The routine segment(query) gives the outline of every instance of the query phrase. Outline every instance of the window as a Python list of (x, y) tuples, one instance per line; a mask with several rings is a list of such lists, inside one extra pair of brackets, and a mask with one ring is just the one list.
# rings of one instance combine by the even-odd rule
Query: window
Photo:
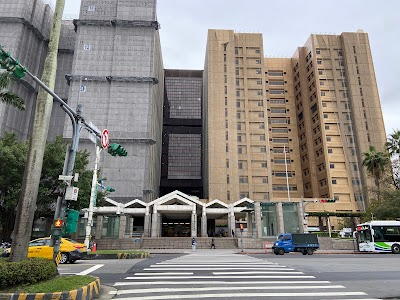
[(332, 182), (332, 184), (337, 184), (337, 180), (335, 179), (333, 179)]
[(325, 92), (322, 91), (321, 94), (321, 96), (325, 96)]
[(236, 107), (239, 108), (240, 108), (240, 101), (237, 101), (236, 103)]
[(227, 184), (231, 183), (230, 182), (230, 179), (228, 174), (227, 176)]
[(332, 148), (328, 148), (328, 153), (331, 154), (333, 153), (333, 149)]
[(323, 115), (325, 120), (326, 119), (328, 118), (328, 114), (325, 114)]
[(238, 147), (238, 154), (242, 154), (242, 148), (240, 147)]
[(322, 60), (317, 60), (317, 64), (322, 64)]
[(330, 129), (329, 125), (325, 125), (325, 130), (329, 130)]
[(242, 162), (238, 162), (238, 169), (243, 169), (243, 163)]
[(327, 141), (331, 141), (331, 137), (329, 136), (327, 136), (326, 139)]
[(334, 164), (330, 164), (330, 169), (334, 169), (335, 167), (335, 165)]
[(90, 12), (94, 12), (95, 10), (95, 6), (93, 5), (89, 5), (88, 8), (89, 13)]
[(248, 183), (248, 177), (246, 176), (240, 176), (239, 179), (239, 183)]
[(283, 71), (274, 71), (268, 70), (268, 75), (271, 76), (283, 76)]

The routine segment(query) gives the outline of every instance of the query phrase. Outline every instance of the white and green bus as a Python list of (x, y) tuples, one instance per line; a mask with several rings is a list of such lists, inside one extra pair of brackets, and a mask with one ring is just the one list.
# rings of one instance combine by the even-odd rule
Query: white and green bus
[(359, 251), (368, 252), (374, 252), (389, 253), (400, 254), (400, 221), (386, 221), (382, 220), (380, 221), (376, 220), (371, 221), (357, 225), (357, 240), (359, 248)]

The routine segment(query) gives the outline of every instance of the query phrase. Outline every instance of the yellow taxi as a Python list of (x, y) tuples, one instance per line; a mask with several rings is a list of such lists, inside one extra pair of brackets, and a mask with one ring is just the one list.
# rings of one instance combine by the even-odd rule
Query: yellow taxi
[[(73, 263), (77, 260), (82, 259), (87, 253), (87, 249), (85, 244), (79, 243), (71, 239), (66, 238), (62, 238), (60, 247), (61, 257), (60, 263)], [(28, 257), (40, 257), (52, 260), (53, 256), (53, 247), (50, 247), (50, 237), (46, 237), (33, 240), (29, 243), (28, 253)], [(9, 256), (12, 248), (9, 248), (4, 251), (3, 256)]]

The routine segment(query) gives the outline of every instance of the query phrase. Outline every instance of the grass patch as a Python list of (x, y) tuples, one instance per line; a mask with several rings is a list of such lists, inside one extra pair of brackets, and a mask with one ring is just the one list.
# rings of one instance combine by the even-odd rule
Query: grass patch
[(131, 254), (144, 253), (146, 252), (135, 250), (98, 250), (95, 252), (90, 252), (86, 253), (89, 255), (100, 254), (111, 254), (126, 253)]
[(7, 293), (47, 293), (68, 291), (75, 290), (87, 285), (92, 282), (96, 280), (96, 278), (92, 276), (85, 276), (75, 275), (73, 276), (58, 276), (49, 280), (44, 281), (29, 285), (24, 285), (16, 286), (2, 290), (0, 292)]

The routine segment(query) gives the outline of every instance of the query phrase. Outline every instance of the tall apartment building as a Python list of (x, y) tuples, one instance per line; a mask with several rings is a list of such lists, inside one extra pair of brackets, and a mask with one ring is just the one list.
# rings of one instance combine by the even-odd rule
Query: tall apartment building
[(161, 170), (160, 194), (164, 195), (175, 190), (178, 190), (187, 194), (203, 198), (203, 188), (201, 164), (202, 156), (202, 99), (203, 71), (199, 70), (165, 70), (165, 86), (163, 120), (163, 132), (162, 147)]
[(362, 163), (362, 153), (368, 150), (369, 145), (374, 145), (378, 150), (383, 150), (386, 137), (379, 97), (369, 44), (368, 35), (361, 31), (354, 33), (343, 33), (339, 35), (311, 35), (305, 45), (297, 50), (292, 59), (299, 132), (304, 192), (306, 197), (314, 196), (336, 198), (336, 209), (341, 211), (363, 209), (368, 201), (365, 187), (371, 186), (371, 182)]
[(333, 35), (312, 35), (303, 47), (299, 47), (292, 58), (263, 58), (263, 43), (261, 34), (234, 33), (230, 30), (209, 30), (204, 75), (204, 162), (205, 196), (211, 199), (219, 199), (227, 202), (245, 197), (258, 201), (298, 198), (336, 198), (336, 203), (326, 208), (321, 204), (311, 204), (310, 209), (323, 210), (352, 211), (363, 209), (366, 200), (365, 189), (370, 179), (362, 165), (362, 152), (367, 151), (369, 144), (382, 150), (386, 137), (367, 34), (362, 32)]
[[(70, 83), (68, 104), (75, 109), (78, 104), (82, 105), (84, 118), (93, 122), (100, 130), (108, 128), (111, 142), (120, 143), (130, 154), (126, 157), (113, 157), (108, 154), (101, 155), (101, 176), (107, 179), (107, 185), (115, 188), (112, 198), (122, 203), (137, 198), (147, 202), (159, 196), (162, 126), (162, 119), (164, 88), (164, 78), (157, 18), (156, 13), (156, 0), (141, 1), (137, 0), (128, 1), (118, 0), (105, 1), (101, 0), (83, 0), (81, 3), (80, 18), (74, 21), (77, 34), (71, 75), (67, 77)], [(94, 152), (94, 146), (85, 133), (81, 131), (79, 148)], [(72, 136), (71, 121), (65, 119), (64, 137), (68, 139)]]
[[(41, 0), (36, 1), (17, 0), (13, 1), (0, 1), (0, 44), (15, 57), (34, 74), (40, 77), (43, 70), (44, 59), (47, 53), (47, 47), (49, 36), (51, 22), (53, 13), (50, 6)], [(26, 76), (25, 77), (11, 84), (10, 91), (17, 94), (25, 100), (26, 107), (26, 111), (20, 111), (15, 108), (0, 102), (0, 136), (6, 131), (15, 132), (20, 139), (27, 139), (30, 135), (38, 89), (37, 85), (30, 77)]]

